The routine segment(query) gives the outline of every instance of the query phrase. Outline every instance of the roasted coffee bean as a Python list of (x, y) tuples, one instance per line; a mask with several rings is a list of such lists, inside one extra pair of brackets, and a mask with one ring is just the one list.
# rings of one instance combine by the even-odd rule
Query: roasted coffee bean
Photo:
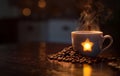
[(72, 51), (70, 52), (70, 56), (72, 56), (76, 53), (73, 51)]
[[(97, 56), (99, 57), (93, 57), (95, 58), (92, 57), (82, 56), (79, 51), (77, 51), (73, 50), (73, 47), (71, 46), (69, 47), (67, 47), (62, 50), (59, 52), (55, 54), (51, 55), (48, 56), (49, 59), (54, 60), (62, 61), (76, 63), (81, 63), (79, 64), (86, 63), (90, 64), (94, 63), (107, 62), (108, 62), (115, 61), (113, 62), (120, 60), (120, 58), (112, 57), (104, 58), (106, 57)], [(110, 64), (109, 62), (109, 65), (113, 66), (116, 64)], [(120, 68), (120, 65), (119, 66)]]
[(58, 61), (62, 61), (63, 58), (62, 57), (58, 57), (57, 59)]
[(120, 65), (118, 66), (117, 66), (114, 68), (120, 69)]
[(75, 63), (75, 59), (70, 62)]
[(87, 63), (90, 64), (92, 63), (91, 60), (88, 60)]
[(54, 57), (52, 56), (48, 56), (49, 59), (54, 59)]
[(75, 63), (79, 63), (79, 59), (74, 60), (77, 62)]

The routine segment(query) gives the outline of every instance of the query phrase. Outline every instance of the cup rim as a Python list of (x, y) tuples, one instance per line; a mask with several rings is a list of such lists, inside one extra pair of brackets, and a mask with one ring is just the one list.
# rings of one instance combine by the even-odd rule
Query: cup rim
[(73, 31), (70, 33), (74, 34), (72, 33), (77, 34), (103, 34), (103, 32), (101, 31)]

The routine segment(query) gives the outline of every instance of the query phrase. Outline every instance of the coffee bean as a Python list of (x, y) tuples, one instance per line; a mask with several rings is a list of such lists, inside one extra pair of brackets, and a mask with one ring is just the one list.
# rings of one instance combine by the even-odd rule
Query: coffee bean
[(75, 59), (70, 62), (75, 63)]
[[(112, 57), (110, 57), (106, 58), (101, 56), (93, 58), (93, 57), (82, 56), (79, 51), (72, 50), (74, 49), (72, 48), (74, 47), (70, 46), (65, 48), (59, 52), (55, 54), (49, 55), (48, 58), (52, 60), (64, 61), (67, 62), (78, 63), (83, 64), (81, 63), (86, 63), (90, 64), (95, 63), (105, 62), (116, 61), (120, 60), (120, 58)], [(116, 64), (111, 63), (113, 64), (109, 63), (109, 65), (114, 66), (116, 66)]]
[(89, 64), (93, 63), (89, 60), (86, 62)]
[(58, 61), (62, 61), (62, 57), (58, 57), (57, 59)]
[(115, 67), (118, 69), (120, 69), (120, 65)]

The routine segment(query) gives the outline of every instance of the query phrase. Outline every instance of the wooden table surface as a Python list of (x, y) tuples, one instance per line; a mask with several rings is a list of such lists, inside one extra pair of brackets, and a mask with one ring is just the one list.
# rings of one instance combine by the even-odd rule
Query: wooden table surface
[(51, 43), (39, 42), (33, 43), (33, 42), (31, 43), (26, 43), (16, 44), (15, 46), (11, 46), (6, 48), (7, 47), (1, 48), (0, 46), (0, 76), (120, 76), (120, 69), (116, 69), (112, 68), (105, 63), (93, 64), (94, 65), (82, 64), (76, 64), (65, 62), (61, 62), (53, 60), (48, 60), (47, 57), (48, 55), (56, 53), (61, 50), (65, 47), (70, 46), (70, 44)]

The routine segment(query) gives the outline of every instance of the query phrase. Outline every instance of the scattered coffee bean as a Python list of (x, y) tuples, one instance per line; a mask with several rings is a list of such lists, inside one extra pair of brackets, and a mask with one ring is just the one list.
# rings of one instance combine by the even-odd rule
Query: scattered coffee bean
[(94, 63), (107, 62), (109, 63), (108, 64), (108, 65), (117, 67), (118, 68), (120, 68), (120, 64), (119, 66), (116, 65), (118, 64), (110, 63), (108, 62), (114, 61), (120, 60), (120, 58), (112, 57), (105, 58), (103, 57), (99, 57), (101, 56), (97, 57), (93, 58), (93, 57), (82, 56), (79, 52), (74, 50), (72, 46), (70, 46), (65, 48), (59, 52), (55, 54), (49, 55), (48, 58), (52, 60), (55, 60), (67, 62), (78, 63), (83, 64), (81, 63), (86, 63), (90, 64)]
[(118, 69), (120, 69), (120, 65), (115, 67)]

